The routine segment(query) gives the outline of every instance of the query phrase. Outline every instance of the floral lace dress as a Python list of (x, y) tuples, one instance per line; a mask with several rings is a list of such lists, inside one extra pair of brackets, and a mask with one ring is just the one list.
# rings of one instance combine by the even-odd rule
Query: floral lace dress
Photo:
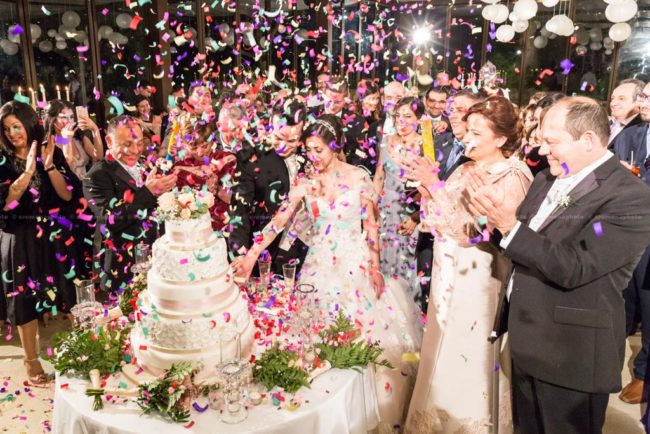
[(361, 327), (363, 337), (380, 343), (383, 353), (381, 357), (386, 359), (396, 368), (392, 370), (379, 366), (375, 373), (375, 391), (366, 391), (366, 393), (376, 393), (379, 405), (380, 433), (394, 432), (394, 426), (402, 427), (415, 376), (415, 367), (401, 362), (403, 354), (418, 351), (421, 339), (421, 326), (419, 309), (404, 289), (397, 286), (397, 281), (385, 278), (387, 289), (378, 300), (369, 279), (370, 252), (361, 222), (362, 214), (367, 212), (362, 206), (362, 197), (375, 201), (374, 187), (366, 175), (361, 183), (344, 190), (332, 201), (322, 197), (307, 196), (305, 202), (311, 222), (309, 249), (298, 283), (309, 283), (315, 286), (321, 308), (332, 318), (336, 317), (340, 308)]
[[(498, 416), (499, 434), (512, 432), (512, 418), (510, 406), (510, 385), (501, 367), (499, 349), (488, 342), (500, 296), (502, 284), (507, 277), (508, 261), (493, 245), (480, 241), (476, 220), (465, 207), (461, 198), (465, 188), (465, 173), (476, 163), (467, 163), (454, 172), (444, 187), (433, 193), (434, 199), (423, 205), (424, 217), (422, 225), (432, 228), (435, 236), (432, 276), (428, 312), (428, 320), (422, 344), (420, 366), (406, 424), (406, 433), (491, 433), (496, 418), (492, 410), (498, 397)], [(506, 201), (521, 203), (532, 180), (530, 170), (519, 159), (511, 158), (494, 164), (488, 168), (489, 178)], [(503, 357), (505, 370), (509, 358)]]

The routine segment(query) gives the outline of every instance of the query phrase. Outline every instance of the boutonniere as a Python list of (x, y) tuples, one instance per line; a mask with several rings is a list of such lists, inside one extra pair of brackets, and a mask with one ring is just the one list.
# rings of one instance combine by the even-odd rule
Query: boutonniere
[(556, 210), (561, 209), (567, 208), (573, 205), (573, 199), (571, 195), (570, 194), (567, 194), (563, 195), (558, 198)]

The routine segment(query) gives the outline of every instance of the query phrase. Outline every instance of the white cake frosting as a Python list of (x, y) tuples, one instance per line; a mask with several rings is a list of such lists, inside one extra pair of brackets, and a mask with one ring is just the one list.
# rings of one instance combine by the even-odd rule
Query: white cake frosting
[(156, 373), (168, 368), (174, 363), (182, 361), (201, 362), (208, 371), (221, 361), (231, 360), (238, 351), (246, 358), (252, 350), (255, 328), (248, 311), (246, 295), (240, 292), (228, 270), (227, 256), (225, 241), (214, 234), (211, 228), (209, 216), (205, 214), (200, 219), (165, 222), (165, 235), (155, 242), (152, 249), (152, 266), (148, 273), (148, 290), (140, 294), (138, 323), (131, 336), (133, 352), (139, 364)]

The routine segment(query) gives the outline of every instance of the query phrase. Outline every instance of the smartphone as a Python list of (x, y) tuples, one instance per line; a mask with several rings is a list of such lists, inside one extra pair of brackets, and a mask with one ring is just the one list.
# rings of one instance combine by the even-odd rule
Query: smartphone
[(81, 118), (85, 118), (88, 119), (89, 117), (88, 110), (86, 107), (82, 106), (76, 106), (75, 108), (77, 119)]

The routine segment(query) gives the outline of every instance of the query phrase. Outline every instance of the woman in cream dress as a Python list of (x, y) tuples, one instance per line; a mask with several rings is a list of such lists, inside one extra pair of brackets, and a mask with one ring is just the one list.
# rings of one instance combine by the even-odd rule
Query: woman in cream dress
[[(423, 217), (422, 230), (431, 230), (436, 236), (427, 324), (422, 344), (420, 364), (414, 394), (410, 404), (405, 433), (495, 433), (493, 426), (498, 416), (499, 433), (512, 432), (509, 384), (500, 367), (493, 345), (488, 342), (508, 265), (507, 259), (492, 245), (486, 241), (490, 228), (483, 227), (480, 219), (470, 214), (464, 202), (468, 170), (484, 170), (492, 183), (490, 187), (501, 201), (521, 203), (532, 181), (532, 175), (526, 165), (515, 157), (507, 158), (519, 148), (521, 127), (510, 101), (496, 95), (471, 107), (465, 117), (467, 126), (465, 155), (474, 161), (462, 165), (443, 185), (431, 171), (436, 166), (419, 159), (405, 167), (412, 178), (421, 181), (424, 200), (422, 204)], [(498, 415), (493, 414), (496, 397), (499, 401)]]

